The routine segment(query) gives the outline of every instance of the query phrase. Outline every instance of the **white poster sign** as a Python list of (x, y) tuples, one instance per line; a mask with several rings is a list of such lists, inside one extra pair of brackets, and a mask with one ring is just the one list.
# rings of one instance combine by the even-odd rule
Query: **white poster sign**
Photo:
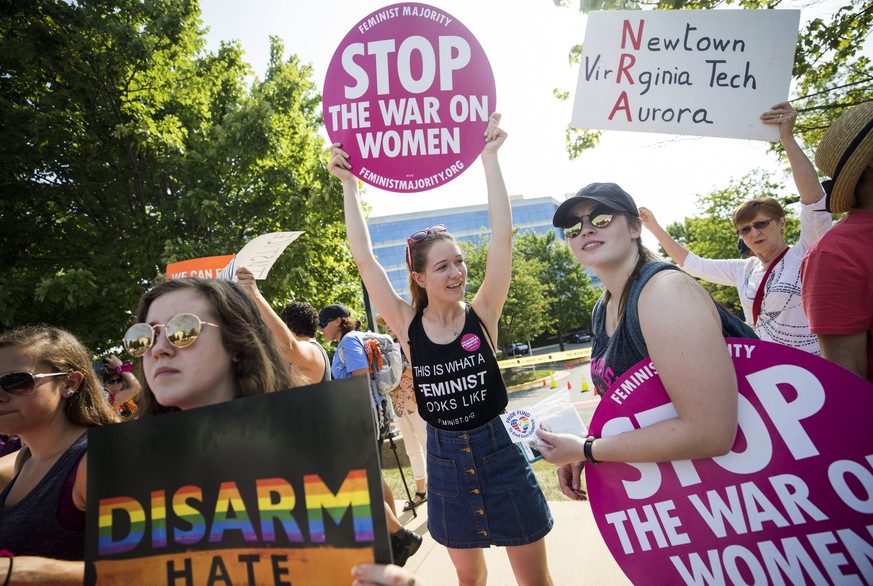
[(573, 127), (750, 139), (770, 141), (778, 140), (778, 126), (762, 124), (758, 117), (774, 105), (787, 99), (800, 17), (798, 10), (659, 10), (655, 11), (597, 11), (589, 14), (571, 123)]
[(249, 269), (257, 280), (266, 279), (270, 269), (288, 245), (305, 232), (301, 231), (294, 231), (292, 232), (279, 232), (264, 234), (248, 242), (238, 254), (229, 262), (220, 275), (221, 279), (235, 280), (235, 273), (238, 267), (245, 267)]

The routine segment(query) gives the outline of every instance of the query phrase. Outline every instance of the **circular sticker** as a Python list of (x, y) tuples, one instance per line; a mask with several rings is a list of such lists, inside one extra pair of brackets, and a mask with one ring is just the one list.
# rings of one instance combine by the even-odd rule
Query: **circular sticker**
[(476, 335), (472, 333), (468, 333), (463, 336), (461, 340), (461, 344), (462, 348), (469, 352), (473, 352), (479, 349), (481, 345), (480, 338)]
[(519, 409), (512, 412), (504, 416), (508, 425), (507, 429), (512, 436), (516, 438), (523, 439), (533, 436), (535, 431), (533, 422), (533, 418), (530, 412), (525, 410)]
[[(616, 561), (634, 584), (777, 584), (872, 583), (873, 574), (869, 556), (873, 548), (873, 435), (869, 431), (869, 417), (873, 410), (873, 385), (820, 357), (779, 344), (747, 339), (726, 339), (735, 366), (739, 392), (738, 429), (732, 451), (720, 457), (658, 463), (605, 463), (585, 467), (587, 488), (597, 526)], [(591, 419), (590, 431), (596, 437), (611, 436), (677, 416), (652, 362), (648, 358), (627, 371), (609, 388)]]
[(484, 146), (484, 134), (490, 114), (496, 110), (496, 95), (493, 73), (484, 50), (469, 30), (453, 16), (440, 9), (423, 4), (405, 3), (382, 8), (365, 17), (352, 28), (337, 48), (328, 68), (323, 93), (323, 114), (329, 138), (348, 152), (353, 174), (364, 182), (385, 190), (397, 192), (415, 192), (435, 188), (458, 176), (478, 157)]

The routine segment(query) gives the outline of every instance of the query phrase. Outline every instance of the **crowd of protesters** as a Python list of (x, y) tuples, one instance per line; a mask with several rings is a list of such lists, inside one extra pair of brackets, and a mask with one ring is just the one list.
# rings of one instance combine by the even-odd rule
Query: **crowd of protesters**
[[(560, 205), (553, 218), (580, 264), (595, 270), (606, 288), (593, 313), (592, 378), (600, 391), (644, 357), (652, 358), (676, 409), (676, 418), (608, 438), (582, 437), (538, 431), (544, 458), (557, 466), (561, 491), (573, 500), (586, 498), (580, 474), (587, 461), (650, 462), (717, 456), (731, 449), (737, 429), (737, 384), (722, 337), (747, 335), (816, 353), (873, 383), (873, 102), (852, 107), (829, 127), (816, 151), (817, 168), (831, 179), (823, 185), (792, 135), (797, 113), (785, 102), (762, 114), (763, 123), (778, 125), (801, 201), (801, 239), (791, 246), (785, 239), (786, 213), (774, 199), (752, 199), (735, 210), (732, 220), (744, 260), (709, 260), (696, 256), (671, 238), (650, 212), (614, 183), (591, 183)], [(110, 354), (96, 362), (73, 334), (51, 326), (20, 327), (0, 335), (0, 578), (3, 584), (83, 582), (88, 428), (144, 418), (347, 376), (370, 375), (366, 354), (350, 310), (338, 302), (319, 311), (298, 301), (278, 315), (260, 293), (250, 270), (239, 268), (234, 281), (183, 279), (157, 284), (143, 295), (122, 344), (136, 364)], [(495, 358), (498, 323), (509, 288), (512, 248), (512, 215), (497, 156), (507, 136), (496, 113), (488, 122), (481, 159), (485, 172), (492, 235), (484, 279), (470, 302), (465, 301), (467, 271), (460, 248), (444, 225), (419, 229), (406, 239), (411, 303), (398, 296), (374, 256), (349, 157), (340, 144), (331, 145), (329, 171), (342, 183), (349, 244), (362, 278), (386, 328), (402, 345), (406, 369), (392, 408), (398, 412), (416, 483), (415, 495), (403, 509), (428, 506), (428, 533), (448, 550), (460, 584), (484, 584), (487, 579), (483, 548), (505, 546), (518, 583), (551, 584), (544, 539), (554, 524), (547, 503), (525, 458), (510, 442), (497, 417), (509, 402)], [(421, 408), (429, 399), (423, 388), (445, 379), (438, 366), (458, 359), (462, 346), (484, 369), (480, 401), (470, 410), (429, 411)], [(420, 547), (421, 537), (400, 524), (388, 486), (382, 480), (395, 562), (401, 565)], [(421, 584), (398, 566), (365, 565), (354, 568), (354, 584)], [(737, 286), (747, 324), (724, 311), (692, 277)], [(680, 268), (661, 261), (641, 244), (642, 227), (649, 229)], [(338, 347), (332, 359), (316, 340), (316, 328)], [(507, 478), (524, 480), (510, 492), (499, 489)], [(373, 410), (384, 400), (370, 385)], [(831, 212), (848, 215), (832, 227)], [(703, 388), (693, 382), (703, 378), (716, 382)]]

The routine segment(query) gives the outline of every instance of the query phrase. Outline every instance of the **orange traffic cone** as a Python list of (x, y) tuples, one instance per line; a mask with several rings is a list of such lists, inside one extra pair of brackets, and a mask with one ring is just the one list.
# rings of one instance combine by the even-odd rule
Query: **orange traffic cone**
[(572, 390), (572, 386), (569, 380), (568, 380), (567, 384), (567, 388), (568, 390)]
[(542, 385), (543, 387), (547, 386), (546, 379), (544, 379), (546, 378), (542, 379)]

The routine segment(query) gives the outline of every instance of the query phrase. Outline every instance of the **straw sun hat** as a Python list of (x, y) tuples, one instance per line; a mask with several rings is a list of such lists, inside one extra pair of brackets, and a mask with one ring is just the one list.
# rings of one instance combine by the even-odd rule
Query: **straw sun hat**
[(859, 179), (873, 159), (873, 102), (867, 102), (853, 107), (837, 118), (825, 133), (816, 151), (815, 158), (816, 164), (820, 171), (831, 177), (830, 186), (825, 181), (825, 188), (828, 193), (827, 202), (827, 210), (835, 213), (848, 211), (857, 205), (854, 191)]

